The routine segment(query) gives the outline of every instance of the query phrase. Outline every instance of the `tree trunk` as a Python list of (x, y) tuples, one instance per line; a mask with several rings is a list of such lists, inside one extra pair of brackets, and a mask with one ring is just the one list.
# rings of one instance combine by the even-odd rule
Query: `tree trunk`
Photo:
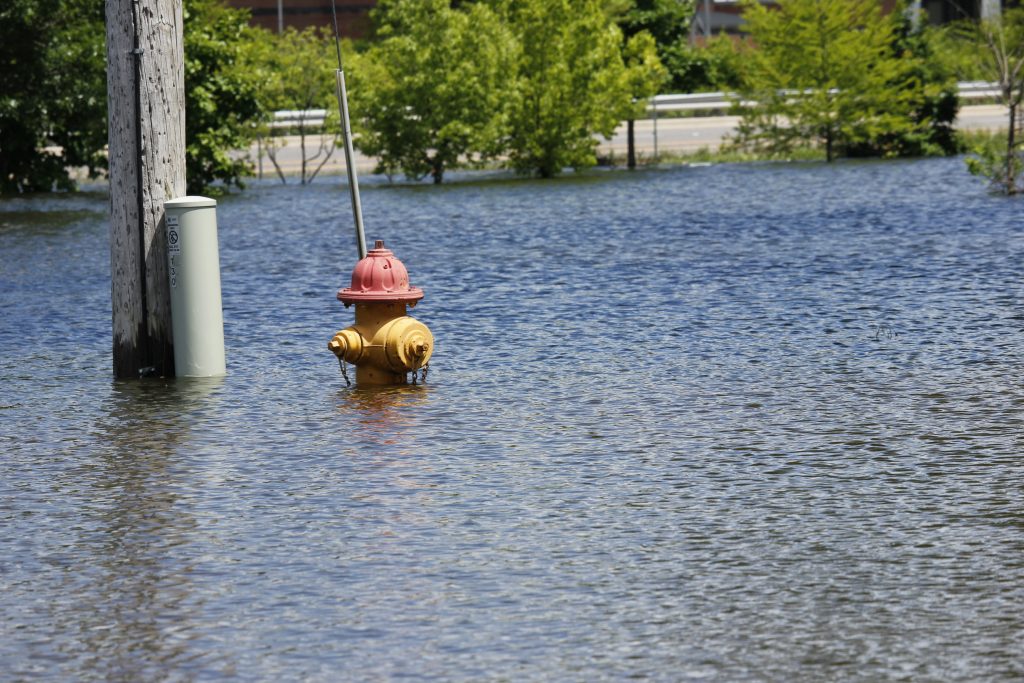
[(110, 234), (113, 329), (113, 365), (116, 378), (130, 378), (151, 374), (173, 377), (174, 367), (163, 201), (185, 195), (184, 77), (181, 0), (106, 0), (107, 75), (111, 225)]
[(305, 126), (300, 124), (299, 130), (300, 140), (301, 173), (300, 178), (300, 184), (305, 185), (307, 182), (306, 174), (307, 175), (306, 169), (307, 161), (306, 156), (305, 133)]
[(635, 139), (634, 128), (634, 120), (631, 118), (627, 120), (627, 165), (629, 169), (636, 169)]
[(1016, 133), (1018, 110), (1018, 105), (1012, 102), (1008, 106), (1009, 112), (1009, 126), (1007, 134), (1006, 171), (1005, 184), (1006, 192), (1009, 196), (1017, 193), (1017, 186), (1015, 174), (1016, 166), (1015, 152), (1016, 142)]

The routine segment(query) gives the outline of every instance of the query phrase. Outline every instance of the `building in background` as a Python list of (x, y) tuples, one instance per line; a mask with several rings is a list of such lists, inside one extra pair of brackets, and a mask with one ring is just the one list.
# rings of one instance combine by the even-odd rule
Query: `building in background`
[[(228, 5), (237, 8), (250, 10), (252, 16), (251, 23), (275, 32), (280, 32), (287, 27), (300, 30), (312, 26), (321, 26), (327, 28), (332, 26), (331, 0), (226, 0)], [(353, 38), (365, 38), (370, 36), (372, 27), (368, 12), (376, 5), (376, 0), (335, 0), (340, 34), (344, 37)]]
[[(1003, 4), (1002, 0), (916, 0), (910, 3), (911, 8), (922, 12), (930, 24), (939, 25), (962, 19), (990, 18), (999, 14)], [(696, 0), (696, 8), (694, 20), (691, 29), (691, 36), (695, 39), (704, 38), (724, 32), (728, 34), (736, 34), (742, 31), (742, 8), (736, 0)], [(882, 0), (882, 5), (887, 11), (896, 6), (895, 0)]]
[(930, 24), (939, 25), (966, 18), (993, 18), (1001, 12), (1004, 3), (999, 0), (918, 0), (911, 5), (924, 11)]
[[(330, 27), (332, 22), (330, 0), (226, 0), (230, 6), (247, 9), (252, 13), (252, 23), (278, 33), (286, 27), (301, 29), (311, 26)], [(741, 32), (742, 10), (737, 0), (696, 0), (696, 9), (690, 35), (695, 39), (721, 33), (736, 34)], [(992, 17), (1001, 12), (1003, 0), (915, 0), (910, 6), (923, 12), (929, 23), (936, 25), (944, 24), (958, 19)], [(376, 0), (335, 0), (341, 36), (352, 38), (368, 38), (373, 30), (368, 13), (376, 6)], [(895, 6), (895, 0), (881, 0), (887, 10)]]

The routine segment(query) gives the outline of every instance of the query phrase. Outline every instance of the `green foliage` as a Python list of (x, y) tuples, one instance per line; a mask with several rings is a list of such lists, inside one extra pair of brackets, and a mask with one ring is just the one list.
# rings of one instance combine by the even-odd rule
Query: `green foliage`
[(668, 72), (659, 59), (654, 38), (644, 30), (628, 38), (623, 49), (623, 57), (626, 68), (626, 78), (628, 91), (636, 105), (629, 114), (629, 118), (638, 118), (644, 115), (646, 109), (645, 100), (658, 94), (662, 86), (667, 82)]
[[(75, 188), (68, 170), (84, 166), (92, 178), (106, 168), (107, 106), (104, 8), (102, 0), (6, 0), (0, 9), (0, 192), (27, 192)], [(187, 170), (190, 192), (207, 191), (214, 180), (237, 184), (246, 164), (229, 158), (227, 151), (247, 146), (248, 121), (256, 116), (255, 85), (235, 63), (241, 44), (251, 36), (245, 12), (227, 9), (214, 0), (185, 0)]]
[(991, 189), (1004, 194), (1017, 194), (1024, 191), (1024, 184), (1021, 179), (1022, 161), (1022, 141), (1021, 106), (1024, 99), (1024, 8), (1007, 9), (1000, 17), (971, 24), (962, 24), (952, 27), (947, 35), (967, 45), (973, 45), (974, 60), (965, 62), (986, 80), (996, 82), (999, 94), (997, 98), (1008, 110), (1007, 129), (999, 139), (992, 138), (974, 146), (967, 162), (969, 170), (974, 174), (989, 178)]
[(610, 21), (597, 0), (509, 0), (509, 19), (521, 46), (518, 89), (511, 116), (512, 130), (507, 150), (510, 163), (519, 172), (551, 177), (566, 167), (582, 168), (596, 164), (594, 134), (610, 137), (621, 119), (629, 116), (632, 110), (629, 76), (621, 55), (622, 33)]
[(738, 134), (738, 142), (778, 154), (813, 141), (823, 144), (829, 162), (852, 146), (870, 144), (881, 157), (900, 153), (898, 140), (926, 125), (915, 121), (915, 107), (920, 101), (921, 80), (913, 57), (893, 55), (899, 12), (883, 14), (877, 0), (782, 0), (777, 10), (769, 10), (755, 0), (745, 0), (744, 7), (749, 33), (756, 48), (747, 51), (741, 96), (759, 104), (745, 110)]
[(326, 29), (307, 28), (301, 31), (288, 27), (279, 35), (255, 28), (251, 34), (255, 39), (243, 42), (243, 68), (259, 86), (257, 95), (262, 113), (268, 115), (275, 110), (304, 110), (336, 107), (335, 94), (336, 56), (333, 37)]
[(642, 32), (650, 34), (658, 45), (659, 51), (663, 48), (687, 41), (691, 20), (694, 10), (693, 0), (633, 0), (621, 15), (617, 22), (626, 37), (630, 37)]
[(349, 83), (357, 147), (366, 154), (379, 157), (379, 171), (391, 175), (400, 170), (412, 179), (429, 175), (439, 184), (446, 170), (464, 163), (478, 163), (499, 153), (508, 131), (508, 103), (512, 99), (518, 48), (511, 33), (488, 4), (474, 3), (453, 10), (446, 0), (384, 0), (374, 12), (379, 42), (351, 60)]
[(908, 82), (915, 84), (916, 88), (906, 93), (909, 99), (911, 126), (892, 131), (884, 131), (874, 138), (850, 144), (846, 150), (847, 156), (874, 156), (895, 155), (900, 156), (953, 155), (962, 151), (954, 126), (959, 108), (958, 92), (955, 72), (935, 56), (937, 46), (935, 38), (938, 31), (929, 27), (914, 31), (910, 15), (901, 12), (894, 16), (896, 31), (891, 51), (893, 57), (905, 65), (910, 78)]
[(651, 35), (655, 43), (659, 62), (666, 68), (668, 77), (666, 85), (674, 92), (689, 92), (696, 62), (692, 59), (694, 51), (689, 45), (689, 32), (694, 10), (694, 0), (632, 0), (624, 7), (613, 9), (617, 16), (617, 22), (627, 39), (642, 33)]
[(102, 150), (106, 140), (105, 44), (102, 3), (80, 0), (7, 0), (0, 8), (0, 192), (30, 192), (74, 188), (66, 167), (86, 167), (90, 176), (96, 176), (107, 164)]
[(336, 54), (333, 36), (326, 30), (309, 27), (301, 32), (287, 27), (280, 35), (258, 30), (253, 32), (259, 39), (244, 43), (243, 68), (259, 86), (257, 94), (262, 118), (255, 126), (255, 131), (262, 139), (264, 147), (282, 182), (286, 182), (286, 177), (277, 160), (277, 152), (286, 142), (273, 134), (279, 130), (270, 127), (272, 112), (279, 110), (298, 110), (325, 109), (328, 113), (325, 125), (301, 121), (287, 132), (299, 135), (301, 166), (299, 180), (304, 184), (312, 181), (334, 151), (339, 131), (335, 84)]
[(695, 164), (740, 163), (763, 162), (797, 162), (820, 161), (824, 158), (821, 149), (808, 147), (796, 147), (790, 150), (788, 154), (783, 157), (768, 157), (753, 151), (722, 147), (715, 149), (702, 147), (692, 151), (671, 151), (660, 153), (658, 160), (659, 164), (674, 163)]
[(731, 38), (724, 34), (712, 38), (702, 45), (679, 44), (665, 51), (662, 55), (662, 59), (671, 75), (670, 88), (672, 92), (687, 93), (723, 91), (731, 91), (741, 87), (742, 83), (741, 77), (742, 53), (735, 46)]
[[(997, 79), (997, 73), (986, 45), (981, 23), (974, 19), (965, 19), (942, 26), (930, 29), (930, 39), (933, 46), (932, 57), (941, 67), (954, 73), (958, 80), (969, 81), (992, 81)], [(1014, 21), (1011, 13), (1010, 22)], [(1013, 10), (1007, 10), (1008, 15)]]
[(667, 72), (667, 80), (662, 86), (672, 92), (695, 92), (733, 89), (739, 85), (738, 66), (738, 54), (733, 48), (733, 41), (727, 36), (716, 37), (700, 45), (691, 45), (689, 34), (695, 10), (695, 0), (622, 0), (621, 4), (615, 6), (610, 10), (625, 35), (629, 38), (642, 32), (650, 34), (655, 41), (658, 60)]
[(640, 30), (626, 42), (600, 0), (501, 0), (457, 3), (454, 8), (445, 0), (383, 0), (374, 14), (379, 42), (351, 60), (350, 84), (358, 148), (379, 158), (378, 171), (391, 175), (400, 170), (413, 179), (429, 175), (441, 183), (445, 170), (460, 164), (478, 164), (502, 155), (518, 172), (552, 176), (566, 167), (581, 168), (595, 164), (596, 134), (610, 136), (621, 119), (635, 114), (633, 98), (642, 99), (656, 93), (666, 77), (650, 32)]
[(184, 37), (186, 105), (186, 172), (188, 193), (219, 193), (223, 188), (213, 184), (220, 180), (228, 189), (231, 185), (242, 186), (241, 177), (251, 169), (249, 163), (243, 159), (232, 158), (229, 151), (247, 148), (253, 136), (252, 122), (260, 118), (262, 112), (257, 83), (244, 58), (248, 42), (259, 39), (260, 34), (248, 27), (248, 12), (228, 8), (217, 0), (184, 0)]
[(66, 14), (64, 24), (56, 31), (48, 53), (48, 62), (51, 66), (51, 81), (48, 110), (56, 124), (51, 131), (52, 142), (63, 149), (63, 163), (65, 167), (86, 167), (89, 178), (95, 178), (108, 166), (104, 150), (107, 141), (106, 118), (107, 103), (106, 92), (106, 56), (103, 5), (87, 0), (63, 0), (62, 11)]
[(1021, 153), (1019, 146), (1011, 152), (1006, 135), (1001, 133), (993, 133), (976, 140), (970, 147), (971, 153), (965, 160), (970, 173), (988, 180), (991, 191), (996, 194), (1013, 195), (1024, 192), (1024, 157)]

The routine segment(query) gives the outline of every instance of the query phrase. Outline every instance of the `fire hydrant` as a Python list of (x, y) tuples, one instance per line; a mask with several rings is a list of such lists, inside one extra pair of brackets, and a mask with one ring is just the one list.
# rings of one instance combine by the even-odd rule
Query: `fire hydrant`
[(384, 244), (383, 240), (377, 240), (374, 248), (356, 264), (351, 277), (351, 287), (338, 290), (337, 298), (347, 307), (355, 303), (355, 324), (335, 334), (327, 346), (343, 364), (347, 362), (356, 365), (356, 383), (364, 385), (382, 385), (405, 384), (409, 373), (426, 367), (433, 351), (433, 335), (423, 323), (406, 315), (406, 306), (413, 307), (424, 295), (422, 289), (410, 286), (406, 268)]

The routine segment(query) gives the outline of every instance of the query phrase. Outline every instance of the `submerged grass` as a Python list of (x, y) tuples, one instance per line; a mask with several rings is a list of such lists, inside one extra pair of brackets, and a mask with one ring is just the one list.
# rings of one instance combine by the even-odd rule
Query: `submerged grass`
[[(642, 166), (702, 163), (742, 163), (776, 161), (782, 162), (805, 161), (824, 161), (826, 156), (823, 148), (810, 145), (793, 149), (785, 154), (770, 153), (762, 151), (741, 149), (730, 145), (724, 145), (718, 148), (702, 147), (692, 151), (669, 150), (659, 153), (656, 158), (651, 154), (645, 152), (637, 154), (637, 165)], [(1005, 138), (1006, 130), (969, 129), (957, 131), (959, 149), (968, 152), (985, 145), (995, 138)], [(600, 160), (602, 166), (625, 166), (627, 158), (623, 155), (611, 155)]]
[(960, 144), (961, 149), (968, 150), (984, 146), (994, 139), (1005, 139), (1007, 134), (1007, 128), (996, 130), (980, 129), (958, 130), (957, 134)]
[[(657, 157), (647, 152), (637, 154), (637, 166), (643, 166), (706, 163), (742, 163), (772, 161), (821, 161), (825, 159), (824, 151), (810, 146), (795, 149), (784, 155), (739, 149), (727, 146), (717, 148), (703, 147), (690, 151), (671, 150), (660, 152)], [(626, 157), (622, 155), (610, 155), (599, 160), (599, 165), (615, 167), (626, 165)]]

